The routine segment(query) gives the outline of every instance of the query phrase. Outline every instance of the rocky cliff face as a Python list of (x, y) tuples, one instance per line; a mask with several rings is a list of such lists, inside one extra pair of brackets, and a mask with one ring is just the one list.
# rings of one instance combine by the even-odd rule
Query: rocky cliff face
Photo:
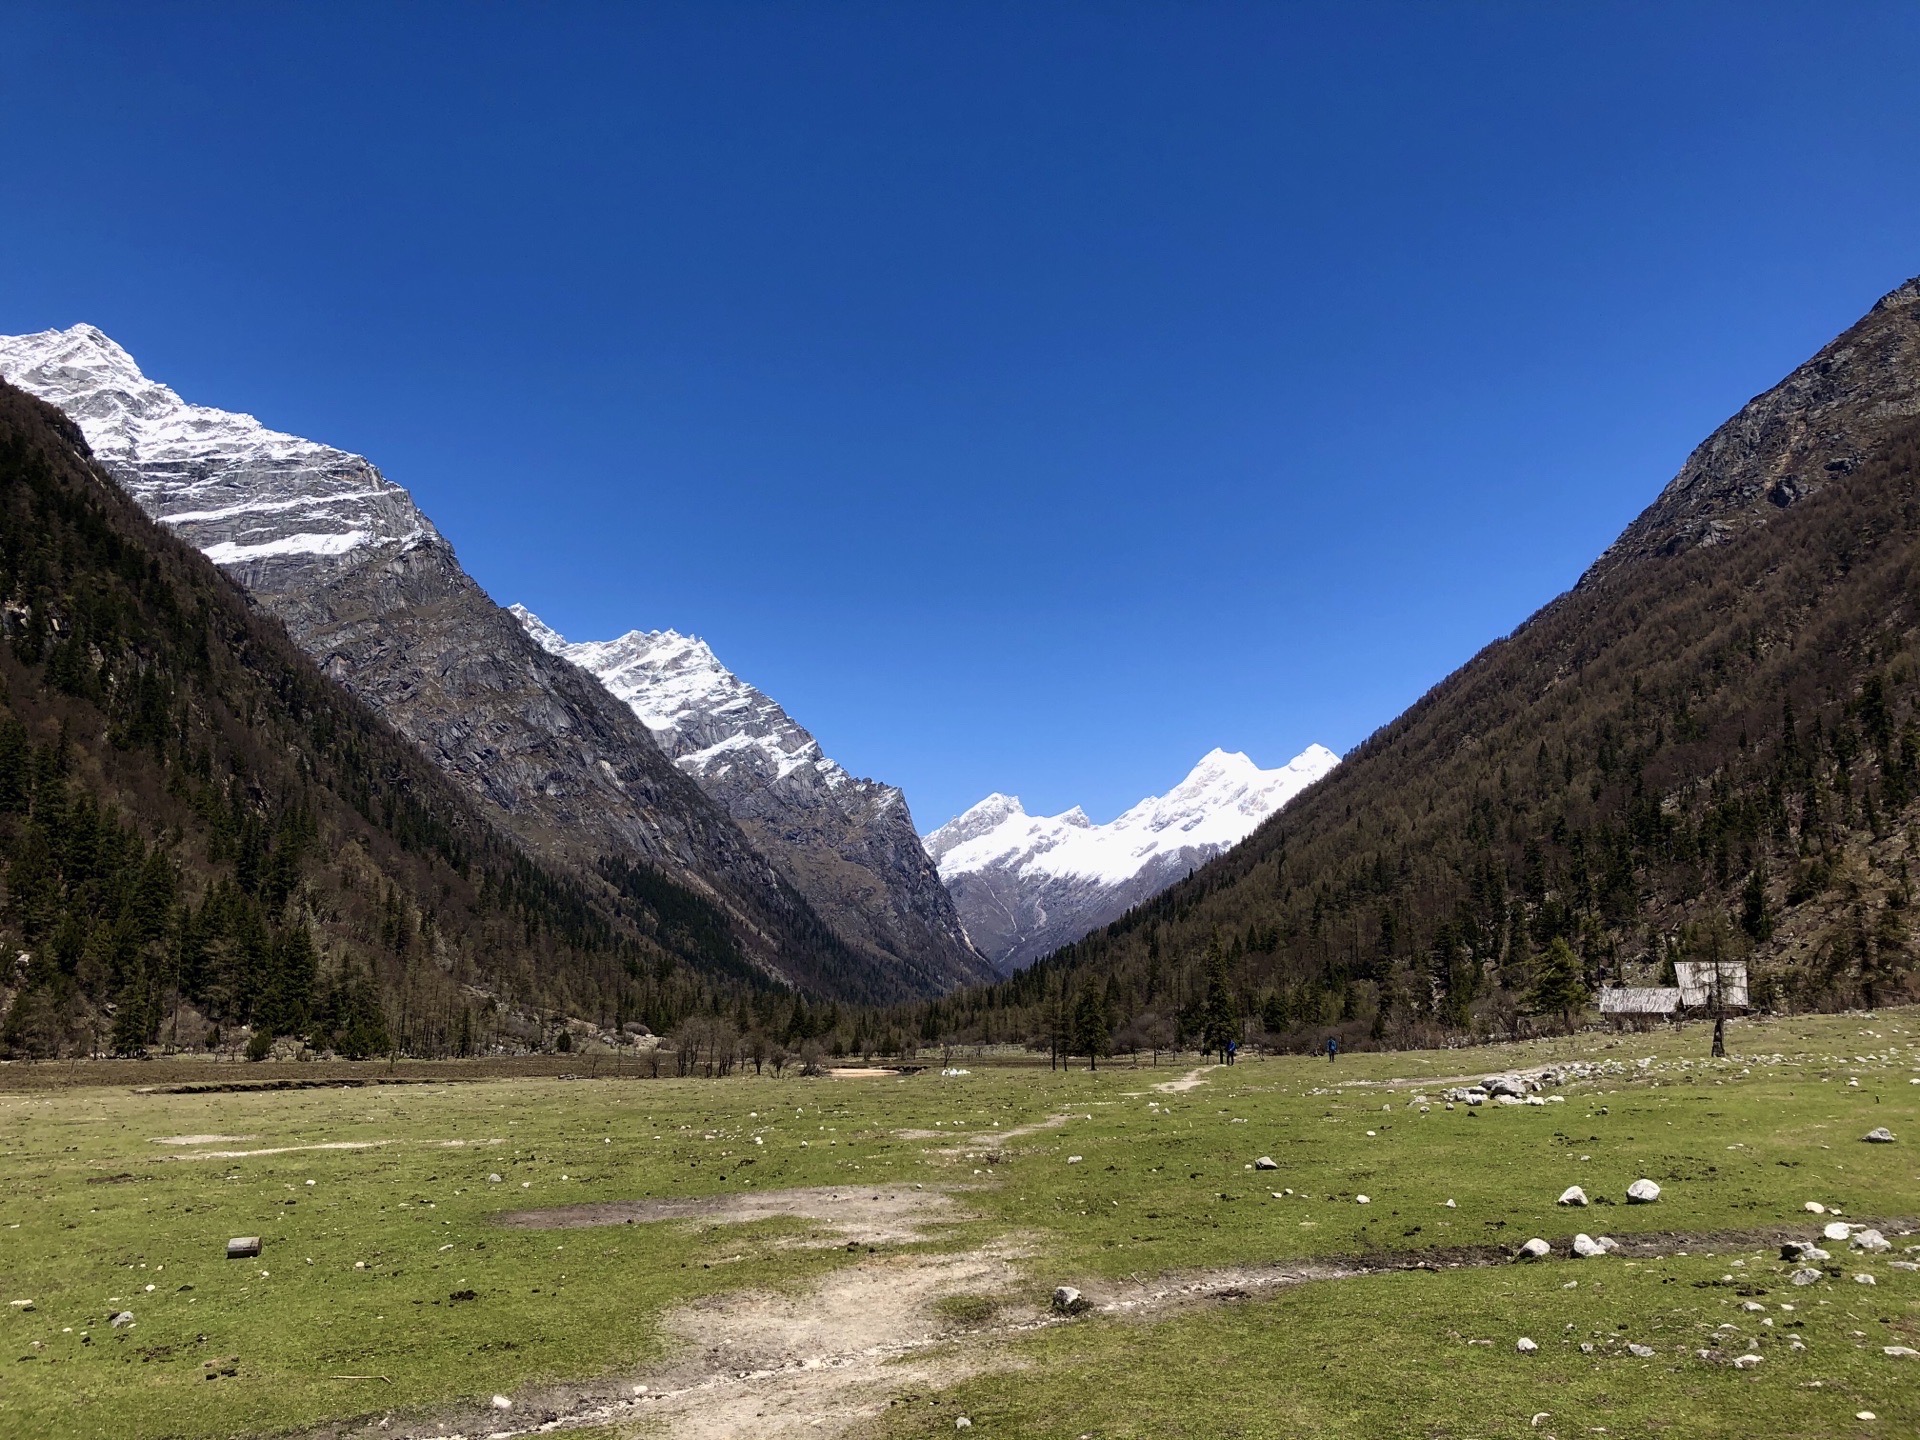
[(1584, 587), (1604, 580), (1637, 561), (1721, 543), (1773, 517), (1855, 469), (1875, 446), (1920, 414), (1920, 276), (1889, 292), (1859, 321), (1771, 389), (1749, 402), (1702, 443), (1650, 507), (1596, 560), (1579, 583)]
[(1107, 924), (1245, 838), (1272, 814), (1339, 763), (1333, 752), (1316, 744), (1278, 770), (1261, 770), (1244, 754), (1213, 750), (1167, 795), (1147, 798), (1107, 825), (1095, 825), (1079, 807), (1049, 818), (1028, 816), (1016, 797), (993, 794), (925, 838), (974, 943), (1004, 968), (1020, 968)]
[(772, 973), (819, 990), (863, 999), (926, 992), (928, 982), (883, 970), (848, 953), (727, 816), (663, 754), (645, 725), (589, 675), (539, 645), (463, 571), (451, 547), (402, 490), (361, 457), (265, 428), (251, 417), (192, 405), (142, 374), (128, 354), (93, 326), (0, 339), (0, 377), (64, 409), (80, 426), (97, 457), (143, 508), (191, 541), (250, 591), (330, 677), (360, 696), (526, 842), (590, 871), (604, 856), (647, 863), (722, 904), (744, 950)]
[(589, 672), (633, 711), (679, 768), (724, 809), (839, 934), (882, 964), (913, 972), (938, 989), (989, 980), (997, 973), (971, 946), (952, 901), (915, 831), (905, 796), (893, 786), (853, 776), (823, 752), (816, 739), (769, 697), (725, 668), (703, 641), (669, 631), (631, 632), (609, 641), (569, 642), (523, 606), (510, 608), (541, 647)]

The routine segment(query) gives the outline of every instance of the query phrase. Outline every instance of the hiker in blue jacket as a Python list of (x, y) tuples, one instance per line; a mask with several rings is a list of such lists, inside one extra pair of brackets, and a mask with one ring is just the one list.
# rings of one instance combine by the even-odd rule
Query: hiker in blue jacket
[(1339, 1042), (1337, 1036), (1329, 1035), (1326, 1044), (1326, 1050), (1330, 1064), (1335, 1060), (1339, 1047)]

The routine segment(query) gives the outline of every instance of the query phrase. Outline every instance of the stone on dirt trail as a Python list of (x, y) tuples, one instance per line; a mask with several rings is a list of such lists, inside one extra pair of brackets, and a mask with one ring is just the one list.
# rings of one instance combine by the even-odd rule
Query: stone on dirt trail
[(1558, 1197), (1557, 1204), (1563, 1206), (1585, 1207), (1590, 1203), (1584, 1190), (1578, 1184), (1569, 1187)]
[(1080, 1314), (1089, 1308), (1090, 1303), (1077, 1288), (1062, 1285), (1053, 1292), (1052, 1307), (1056, 1312), (1071, 1315)]
[(1541, 1238), (1535, 1237), (1525, 1242), (1519, 1249), (1517, 1258), (1530, 1260), (1543, 1258), (1552, 1252), (1548, 1242)]
[(1895, 1143), (1895, 1137), (1888, 1128), (1883, 1126), (1870, 1130), (1863, 1138), (1866, 1143), (1887, 1144)]
[(1575, 1255), (1584, 1258), (1593, 1258), (1603, 1256), (1607, 1253), (1605, 1247), (1588, 1235), (1581, 1232), (1575, 1236), (1572, 1242), (1572, 1248)]
[(1278, 1163), (1269, 1156), (1264, 1155), (1257, 1158), (1254, 1164), (1254, 1169), (1262, 1171), (1270, 1171), (1279, 1169)]
[(1640, 1204), (1654, 1203), (1660, 1199), (1661, 1187), (1650, 1179), (1641, 1178), (1628, 1187), (1627, 1195), (1629, 1203)]
[(1847, 1240), (1852, 1232), (1852, 1227), (1844, 1222), (1831, 1222), (1823, 1228), (1823, 1237), (1829, 1240), (1840, 1241)]
[(226, 1258), (231, 1259), (256, 1257), (260, 1255), (262, 1242), (258, 1236), (248, 1236), (230, 1238), (226, 1246)]
[(496, 1394), (491, 1397), (490, 1403), (493, 1409), (504, 1411), (511, 1409), (513, 1403), (506, 1395)]

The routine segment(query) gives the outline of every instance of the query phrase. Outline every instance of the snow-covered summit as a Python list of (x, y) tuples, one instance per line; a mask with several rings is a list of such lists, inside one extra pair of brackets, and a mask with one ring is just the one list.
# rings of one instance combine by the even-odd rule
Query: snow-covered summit
[(539, 646), (588, 672), (645, 723), (666, 754), (733, 818), (846, 938), (880, 956), (913, 957), (947, 986), (989, 979), (994, 972), (972, 947), (937, 871), (922, 846), (901, 790), (881, 782), (855, 777), (823, 753), (817, 740), (770, 697), (726, 668), (703, 640), (670, 630), (629, 632), (611, 640), (571, 642), (521, 604), (509, 610)]
[(784, 780), (803, 769), (828, 789), (836, 789), (852, 779), (838, 763), (825, 756), (816, 740), (769, 697), (724, 667), (703, 640), (672, 631), (630, 631), (612, 640), (570, 642), (523, 605), (507, 607), (542, 647), (592, 673), (643, 721), (680, 768), (700, 778), (747, 766), (771, 780)]
[(1314, 744), (1280, 768), (1260, 769), (1246, 754), (1214, 749), (1165, 795), (1146, 798), (1109, 823), (1094, 825), (1079, 806), (1055, 816), (1028, 816), (1018, 798), (995, 793), (923, 838), (976, 944), (997, 961), (1019, 966), (1104, 924), (1185, 874), (1188, 870), (1238, 843), (1292, 798), (1338, 765), (1338, 755)]
[(372, 545), (405, 545), (438, 536), (404, 489), (391, 483), (364, 457), (268, 428), (250, 415), (191, 404), (166, 385), (147, 378), (129, 353), (96, 327), (80, 323), (68, 329), (0, 337), (0, 378), (64, 410), (80, 427), (90, 447), (148, 513), (175, 529), (220, 565), (233, 566), (344, 556)]

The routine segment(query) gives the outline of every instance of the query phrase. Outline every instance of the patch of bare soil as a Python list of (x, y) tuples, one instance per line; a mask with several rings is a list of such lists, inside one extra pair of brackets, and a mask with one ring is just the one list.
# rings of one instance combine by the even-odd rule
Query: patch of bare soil
[[(667, 1316), (664, 1329), (682, 1343), (678, 1359), (666, 1367), (624, 1378), (522, 1390), (507, 1411), (469, 1411), (409, 1422), (388, 1415), (313, 1432), (308, 1440), (334, 1440), (352, 1433), (408, 1440), (507, 1440), (598, 1425), (635, 1425), (682, 1440), (840, 1435), (883, 1411), (900, 1394), (951, 1385), (989, 1368), (1018, 1363), (999, 1342), (1069, 1320), (1026, 1303), (1000, 1309), (990, 1323), (964, 1329), (941, 1323), (935, 1307), (945, 1297), (975, 1295), (999, 1299), (1034, 1288), (1022, 1265), (1031, 1252), (1016, 1238), (961, 1253), (874, 1256), (836, 1272), (798, 1296), (748, 1292), (715, 1297)], [(1236, 1266), (1100, 1283), (1086, 1295), (1095, 1311), (1126, 1318), (1152, 1318), (1194, 1306), (1243, 1300), (1297, 1286), (1395, 1271), (1484, 1267), (1513, 1263), (1510, 1252), (1498, 1246), (1477, 1246)], [(1757, 1248), (1809, 1235), (1808, 1225), (1725, 1232), (1663, 1232), (1625, 1237), (1621, 1255), (1647, 1255)], [(1889, 1232), (1913, 1228), (1912, 1219), (1870, 1222)]]
[(801, 1218), (849, 1238), (872, 1244), (901, 1244), (928, 1239), (931, 1228), (968, 1218), (948, 1193), (939, 1189), (895, 1185), (872, 1190), (843, 1187), (805, 1187), (704, 1197), (603, 1202), (510, 1212), (497, 1217), (497, 1222), (508, 1227), (543, 1230), (676, 1221), (709, 1224), (741, 1224), (784, 1218)]
[(1208, 1073), (1215, 1069), (1222, 1068), (1217, 1065), (1203, 1065), (1192, 1070), (1180, 1078), (1155, 1084), (1151, 1089), (1160, 1093), (1184, 1093), (1190, 1091), (1207, 1082)]
[(163, 1137), (151, 1137), (151, 1143), (176, 1146), (198, 1146), (222, 1143), (236, 1143), (251, 1140), (258, 1137), (251, 1135), (197, 1134)]

